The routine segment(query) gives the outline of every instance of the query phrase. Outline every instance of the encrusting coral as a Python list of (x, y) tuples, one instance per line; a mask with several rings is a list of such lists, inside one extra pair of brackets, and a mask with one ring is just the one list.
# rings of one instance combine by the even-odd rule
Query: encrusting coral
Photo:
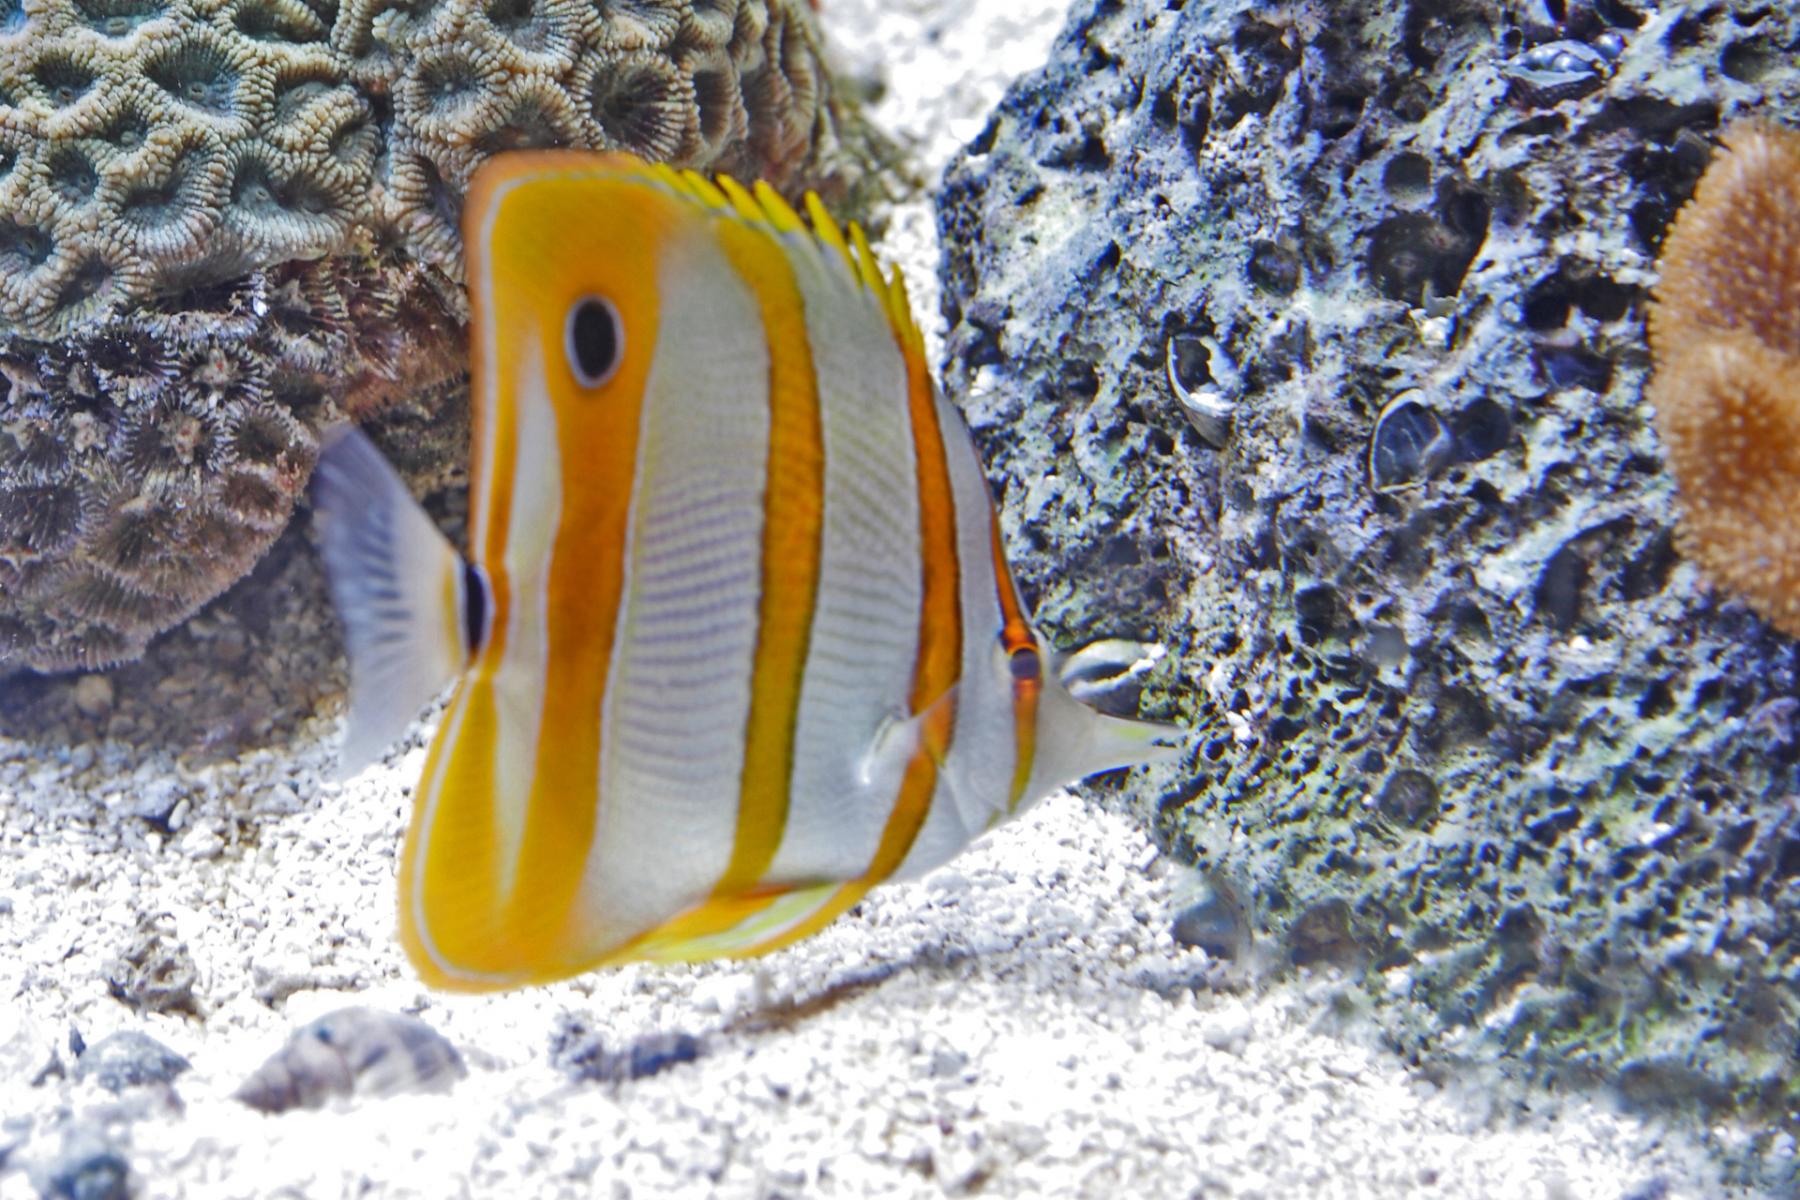
[(383, 48), (410, 63), (396, 87), (392, 219), (406, 229), (433, 261), (455, 270), (457, 201), (479, 161), (497, 151), (522, 146), (571, 144), (620, 147), (654, 160), (769, 177), (779, 186), (791, 184), (817, 147), (829, 152), (833, 135), (813, 24), (792, 5), (734, 0), (611, 3), (593, 0), (452, 0), (413, 17), (391, 8), (339, 20), (346, 45)]
[(284, 527), (312, 469), (317, 431), (340, 413), (359, 416), (455, 386), (460, 353), (448, 284), (425, 269), (342, 257), (277, 267), (178, 295), (172, 312), (152, 303), (86, 337), (0, 345), (0, 676), (12, 665), (54, 670), (98, 665), (135, 656), (149, 637), (177, 621), (247, 572)]
[(621, 147), (653, 159), (841, 192), (856, 183), (866, 161), (820, 63), (817, 33), (806, 0), (22, 0), (0, 0), (0, 670), (91, 667), (136, 656), (146, 641), (240, 578), (281, 530), (311, 470), (316, 434), (328, 422), (375, 413), (397, 398), (453, 392), (462, 374), (459, 215), (465, 184), (482, 158), (513, 147)]
[(482, 158), (509, 147), (554, 145), (613, 147), (681, 165), (767, 174), (780, 185), (829, 172), (836, 145), (815, 32), (801, 5), (781, 0), (427, 0), (404, 5), (355, 0), (339, 11), (287, 0), (56, 0), (0, 27), (0, 321), (19, 333), (56, 336), (179, 283), (225, 279), (277, 263), (343, 252), (375, 233), (392, 233), (427, 260), (454, 270), (457, 212), (466, 182)]
[(1723, 148), (1667, 235), (1649, 328), (1657, 372), (1646, 392), (1657, 410), (1658, 427), (1683, 500), (1683, 545), (1714, 579), (1743, 597), (1784, 632), (1800, 637), (1800, 398), (1800, 132), (1748, 122), (1726, 131)]

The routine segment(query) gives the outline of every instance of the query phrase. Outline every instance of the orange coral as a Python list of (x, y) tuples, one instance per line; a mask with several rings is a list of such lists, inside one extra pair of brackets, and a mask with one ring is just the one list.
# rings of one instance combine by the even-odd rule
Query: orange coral
[(1649, 326), (1657, 373), (1646, 393), (1656, 408), (1659, 430), (1683, 499), (1683, 547), (1718, 582), (1740, 595), (1784, 632), (1800, 637), (1800, 132), (1749, 122), (1726, 132), (1723, 150), (1668, 233)]

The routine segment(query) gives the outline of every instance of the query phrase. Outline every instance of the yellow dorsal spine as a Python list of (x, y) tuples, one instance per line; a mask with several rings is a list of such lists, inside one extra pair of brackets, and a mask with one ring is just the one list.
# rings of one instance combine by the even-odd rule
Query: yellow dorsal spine
[(645, 164), (644, 173), (680, 196), (696, 201), (710, 209), (730, 211), (731, 205), (724, 195), (709, 179), (692, 170), (677, 171), (663, 163)]
[(892, 269), (884, 294), (890, 318), (906, 345), (922, 353), (924, 346), (922, 333), (913, 320), (910, 299), (902, 271), (896, 264)]
[(855, 279), (880, 303), (903, 346), (922, 353), (923, 337), (914, 321), (903, 276), (896, 266), (885, 276), (861, 226), (850, 221), (847, 231), (837, 223), (815, 192), (807, 191), (803, 196), (804, 217), (765, 181), (758, 180), (748, 189), (727, 174), (711, 178), (691, 169), (676, 170), (664, 164), (646, 164), (645, 173), (670, 190), (713, 211), (728, 215), (780, 235), (801, 235), (834, 253)]
[(877, 296), (884, 296), (886, 291), (886, 281), (882, 276), (874, 254), (860, 225), (852, 220), (848, 227), (851, 240), (856, 256), (858, 273), (865, 286)]
[(687, 170), (679, 178), (691, 194), (710, 207), (722, 211), (730, 209), (731, 205), (726, 195), (707, 177), (695, 171)]
[(730, 175), (719, 175), (716, 180), (718, 186), (730, 201), (733, 208), (739, 216), (756, 225), (773, 226), (768, 216), (750, 193)]
[(809, 191), (805, 194), (804, 202), (813, 225), (814, 236), (822, 243), (838, 252), (846, 266), (855, 269), (848, 246), (841, 230), (814, 192)]
[(753, 194), (767, 215), (770, 223), (778, 230), (784, 233), (807, 233), (807, 227), (795, 211), (766, 181), (758, 180), (754, 185)]

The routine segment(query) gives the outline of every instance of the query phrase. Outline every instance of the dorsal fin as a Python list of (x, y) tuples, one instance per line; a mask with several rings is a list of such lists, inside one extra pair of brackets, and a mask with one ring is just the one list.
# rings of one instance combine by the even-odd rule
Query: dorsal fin
[(923, 337), (913, 319), (907, 290), (901, 270), (896, 266), (884, 271), (861, 226), (852, 220), (846, 228), (839, 225), (813, 190), (804, 193), (802, 204), (812, 226), (768, 183), (758, 180), (749, 190), (728, 174), (711, 178), (692, 170), (677, 171), (665, 164), (648, 164), (647, 174), (674, 192), (720, 214), (726, 214), (778, 236), (798, 235), (814, 243), (823, 253), (842, 262), (850, 274), (882, 308), (904, 349), (923, 352)]

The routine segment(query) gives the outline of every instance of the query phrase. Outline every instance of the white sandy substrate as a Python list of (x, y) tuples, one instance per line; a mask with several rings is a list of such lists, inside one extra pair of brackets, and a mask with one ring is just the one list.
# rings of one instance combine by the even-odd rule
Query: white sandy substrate
[[(186, 1113), (157, 1111), (123, 1128), (143, 1197), (841, 1196), (906, 1195), (1285, 1197), (1319, 1195), (1618, 1199), (1658, 1179), (1673, 1197), (1716, 1195), (1699, 1152), (1683, 1139), (1577, 1103), (1549, 1105), (1552, 1116), (1499, 1120), (1481, 1100), (1412, 1079), (1395, 1059), (1312, 1028), (1324, 1018), (1302, 988), (1247, 995), (1193, 986), (1211, 974), (1203, 957), (1170, 941), (1173, 872), (1125, 817), (1062, 795), (924, 882), (887, 888), (817, 939), (755, 964), (628, 968), (518, 995), (470, 998), (428, 995), (412, 979), (393, 942), (392, 860), (422, 747), (348, 785), (321, 784), (328, 753), (251, 754), (232, 767), (184, 774), (196, 802), (167, 842), (106, 811), (132, 781), (127, 765), (6, 767), (0, 785), (15, 796), (1, 848), (12, 908), (0, 970), (0, 1115), (34, 1117), (25, 1159), (55, 1151), (61, 1113), (103, 1119), (118, 1105), (91, 1083), (28, 1082), (73, 1025), (91, 1042), (114, 1029), (144, 1029), (194, 1062), (175, 1084)], [(470, 1057), (472, 1074), (449, 1094), (339, 1103), (324, 1111), (262, 1117), (227, 1097), (299, 1022), (353, 1002), (416, 1011)], [(207, 1018), (136, 1017), (107, 996), (105, 974), (142, 913), (169, 913), (199, 965)], [(659, 1030), (703, 1037), (699, 1060), (626, 1085), (573, 1084), (549, 1061), (549, 1037), (561, 1013), (577, 1013), (614, 1049)], [(27, 1170), (0, 1173), (0, 1200), (34, 1195)], [(813, 1009), (784, 1023), (756, 1018), (809, 1000)], [(309, 732), (322, 744), (334, 726), (321, 718)]]
[[(34, 1178), (71, 1123), (118, 1137), (141, 1197), (877, 1196), (981, 1193), (996, 1196), (1277, 1197), (1354, 1195), (1576, 1200), (1722, 1195), (1712, 1169), (1691, 1139), (1572, 1099), (1497, 1106), (1478, 1088), (1442, 1091), (1382, 1052), (1327, 1030), (1321, 980), (1270, 989), (1205, 987), (1219, 969), (1170, 940), (1178, 879), (1129, 818), (1064, 794), (923, 882), (884, 889), (822, 936), (757, 963), (623, 969), (524, 993), (474, 999), (426, 994), (394, 945), (393, 871), (423, 733), (352, 784), (329, 783), (336, 702), (290, 745), (195, 769), (168, 753), (113, 745), (48, 752), (0, 738), (0, 1200), (36, 1196)], [(1009, 76), (1041, 61), (1061, 11), (1043, 0), (827, 0), (827, 17), (853, 65), (884, 61), (889, 95), (876, 114), (937, 164), (977, 128)], [(472, 1073), (449, 1094), (338, 1102), (324, 1110), (263, 1117), (230, 1099), (230, 1092), (304, 1020), (352, 1003), (413, 1011), (461, 1047)], [(89, 1082), (31, 1081), (74, 1027), (91, 1043), (113, 1030), (143, 1030), (192, 1060), (172, 1103), (153, 1092), (115, 1100)], [(204, 1018), (134, 1014), (108, 995), (107, 976), (143, 917), (164, 914), (196, 963)], [(698, 1060), (627, 1084), (574, 1083), (551, 1062), (549, 1040), (561, 1014), (577, 1014), (614, 1050), (661, 1030), (700, 1036)], [(927, 210), (917, 205), (895, 222), (890, 251), (923, 283), (934, 267)], [(186, 797), (166, 837), (122, 810), (146, 788), (174, 782)]]

